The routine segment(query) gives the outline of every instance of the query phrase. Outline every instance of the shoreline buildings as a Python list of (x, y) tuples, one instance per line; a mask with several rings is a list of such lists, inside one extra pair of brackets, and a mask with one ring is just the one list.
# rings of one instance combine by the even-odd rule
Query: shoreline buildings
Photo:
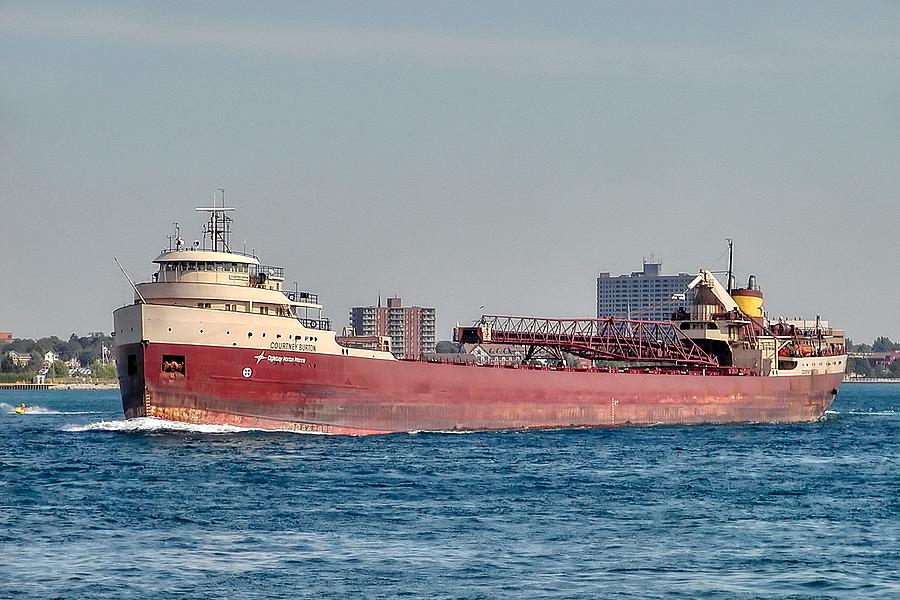
[(644, 320), (667, 321), (680, 308), (689, 313), (696, 291), (692, 289), (681, 302), (672, 300), (672, 295), (683, 293), (696, 274), (680, 273), (676, 275), (661, 275), (661, 262), (644, 260), (642, 271), (625, 275), (611, 276), (609, 272), (600, 272), (597, 279), (597, 317), (614, 316)]
[(390, 336), (392, 353), (399, 358), (419, 359), (423, 353), (435, 353), (435, 311), (434, 307), (402, 306), (401, 297), (392, 297), (387, 299), (387, 306), (382, 306), (380, 296), (377, 306), (357, 307), (350, 308), (350, 322), (356, 336)]

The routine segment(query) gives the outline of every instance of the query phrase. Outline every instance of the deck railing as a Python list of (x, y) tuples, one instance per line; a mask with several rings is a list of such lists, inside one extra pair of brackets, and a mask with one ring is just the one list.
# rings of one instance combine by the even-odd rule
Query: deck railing
[(300, 323), (306, 327), (311, 329), (315, 329), (325, 331), (331, 331), (330, 319), (324, 318), (315, 319), (313, 318), (299, 318)]

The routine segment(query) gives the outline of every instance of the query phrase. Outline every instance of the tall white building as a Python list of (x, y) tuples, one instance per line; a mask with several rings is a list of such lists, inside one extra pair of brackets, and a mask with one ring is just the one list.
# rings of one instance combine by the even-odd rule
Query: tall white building
[(688, 292), (685, 301), (672, 301), (673, 294), (685, 293), (685, 289), (695, 276), (695, 274), (680, 273), (676, 275), (661, 275), (661, 262), (644, 262), (642, 271), (625, 275), (611, 276), (609, 272), (600, 272), (597, 279), (597, 317), (607, 316), (628, 317), (645, 320), (670, 320), (672, 314), (681, 308), (689, 312), (695, 291)]

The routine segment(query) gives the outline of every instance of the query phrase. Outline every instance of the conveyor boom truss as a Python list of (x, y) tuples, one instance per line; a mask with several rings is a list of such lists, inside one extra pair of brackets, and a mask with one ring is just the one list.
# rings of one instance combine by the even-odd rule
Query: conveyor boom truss
[(484, 343), (517, 344), (534, 348), (542, 347), (556, 353), (565, 352), (588, 359), (630, 362), (643, 362), (716, 367), (718, 363), (717, 359), (700, 348), (695, 342), (684, 335), (675, 324), (668, 322), (623, 319), (611, 317), (592, 319), (561, 319), (484, 315), (474, 328), (464, 328), (478, 335)]

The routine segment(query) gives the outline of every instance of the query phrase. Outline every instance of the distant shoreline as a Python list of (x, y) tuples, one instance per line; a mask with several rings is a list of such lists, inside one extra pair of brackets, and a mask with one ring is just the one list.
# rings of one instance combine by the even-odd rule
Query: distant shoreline
[(117, 382), (108, 382), (86, 383), (79, 382), (65, 383), (32, 383), (18, 382), (16, 383), (0, 383), (0, 390), (50, 391), (55, 390), (117, 390), (119, 387)]
[(900, 383), (900, 378), (877, 378), (857, 377), (852, 378), (846, 378), (841, 381), (845, 384), (852, 383)]
[(116, 390), (120, 388), (117, 382), (100, 382), (98, 383), (69, 383), (51, 384), (49, 388), (51, 390)]

